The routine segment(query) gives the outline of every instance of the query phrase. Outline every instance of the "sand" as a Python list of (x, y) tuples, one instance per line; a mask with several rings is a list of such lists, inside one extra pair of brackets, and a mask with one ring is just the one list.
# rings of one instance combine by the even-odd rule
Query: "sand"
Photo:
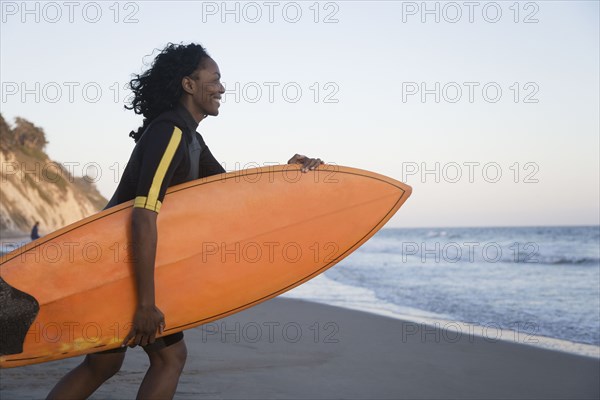
[[(356, 311), (298, 300), (277, 298), (223, 320), (187, 331), (188, 359), (175, 399), (364, 399), (377, 398), (400, 399), (598, 399), (600, 395), (600, 360), (472, 335), (430, 328), (414, 323)], [(78, 358), (0, 371), (0, 395), (2, 399), (42, 399), (61, 376), (82, 360)], [(122, 370), (95, 393), (91, 399), (133, 399), (147, 367), (147, 358), (140, 348), (129, 350)]]

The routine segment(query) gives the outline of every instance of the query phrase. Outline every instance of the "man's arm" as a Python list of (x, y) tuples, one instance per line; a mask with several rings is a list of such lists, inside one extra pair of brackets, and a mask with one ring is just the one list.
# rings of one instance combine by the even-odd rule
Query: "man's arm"
[(132, 208), (132, 242), (137, 305), (133, 320), (133, 327), (121, 345), (127, 345), (132, 338), (131, 346), (139, 345), (143, 346), (154, 343), (157, 332), (163, 333), (165, 325), (164, 315), (155, 305), (155, 294), (154, 275), (156, 248), (157, 244), (156, 212), (141, 208)]

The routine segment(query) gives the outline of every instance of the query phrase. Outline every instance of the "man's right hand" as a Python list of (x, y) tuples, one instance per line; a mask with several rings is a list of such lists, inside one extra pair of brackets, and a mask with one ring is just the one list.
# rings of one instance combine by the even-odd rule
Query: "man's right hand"
[(143, 346), (154, 343), (157, 333), (162, 334), (165, 328), (165, 321), (164, 314), (154, 305), (152, 306), (138, 306), (134, 315), (132, 328), (129, 333), (123, 341), (121, 345), (123, 347), (127, 345), (130, 347), (134, 347), (138, 345)]

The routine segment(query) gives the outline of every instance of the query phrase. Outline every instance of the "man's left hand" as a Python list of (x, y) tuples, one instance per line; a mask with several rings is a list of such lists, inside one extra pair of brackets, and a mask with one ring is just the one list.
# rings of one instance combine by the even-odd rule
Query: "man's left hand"
[(288, 164), (298, 164), (302, 165), (301, 172), (305, 173), (309, 171), (309, 170), (313, 170), (317, 168), (325, 162), (318, 158), (310, 158), (304, 155), (296, 154), (289, 160), (288, 159)]

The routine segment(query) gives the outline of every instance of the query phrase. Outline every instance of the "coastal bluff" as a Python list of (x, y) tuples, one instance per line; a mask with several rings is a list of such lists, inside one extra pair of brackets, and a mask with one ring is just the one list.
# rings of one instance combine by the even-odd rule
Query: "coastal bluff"
[(46, 137), (43, 129), (24, 119), (17, 117), (12, 128), (0, 114), (0, 232), (3, 238), (28, 234), (35, 221), (40, 221), (40, 233), (46, 234), (91, 215), (104, 207), (108, 203), (88, 177), (75, 177), (61, 164), (51, 160), (44, 150), (47, 143)]

